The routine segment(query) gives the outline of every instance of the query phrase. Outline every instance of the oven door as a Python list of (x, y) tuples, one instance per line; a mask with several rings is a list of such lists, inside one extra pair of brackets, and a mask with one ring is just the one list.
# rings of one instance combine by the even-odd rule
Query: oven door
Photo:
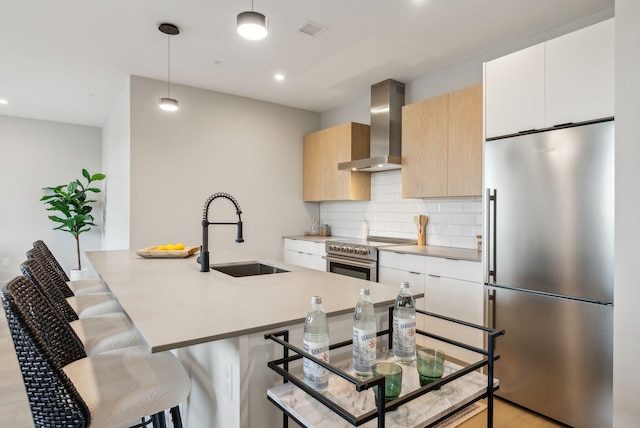
[(353, 277), (360, 279), (377, 282), (377, 262), (375, 261), (350, 258), (330, 254), (324, 257), (327, 262), (327, 272), (330, 272)]

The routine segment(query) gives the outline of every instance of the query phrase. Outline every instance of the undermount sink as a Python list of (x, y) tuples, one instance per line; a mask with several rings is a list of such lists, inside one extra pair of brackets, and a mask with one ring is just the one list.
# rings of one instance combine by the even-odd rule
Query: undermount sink
[(273, 266), (253, 261), (251, 262), (244, 262), (210, 265), (210, 268), (225, 274), (235, 277), (241, 277), (258, 275), (282, 273), (289, 272), (287, 270)]

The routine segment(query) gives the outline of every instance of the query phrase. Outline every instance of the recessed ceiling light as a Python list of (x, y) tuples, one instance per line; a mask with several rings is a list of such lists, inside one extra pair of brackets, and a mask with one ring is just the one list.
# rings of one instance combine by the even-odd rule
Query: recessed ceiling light
[(276, 79), (274, 80), (281, 81), (285, 80), (285, 76), (283, 74), (279, 73), (277, 74), (275, 74), (274, 78)]
[(7, 103), (9, 102), (5, 99), (0, 99), (0, 104), (5, 105), (9, 104)]

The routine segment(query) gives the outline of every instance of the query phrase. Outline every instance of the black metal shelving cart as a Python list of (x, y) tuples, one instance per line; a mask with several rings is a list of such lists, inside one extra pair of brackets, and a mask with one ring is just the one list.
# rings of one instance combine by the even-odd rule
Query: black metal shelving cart
[[(448, 361), (445, 368), (445, 375), (439, 380), (423, 387), (419, 385), (415, 363), (403, 367), (403, 390), (399, 398), (384, 404), (384, 397), (380, 394), (376, 402), (373, 392), (366, 391), (377, 385), (384, 390), (384, 377), (380, 376), (363, 380), (355, 377), (348, 361), (341, 365), (328, 364), (304, 353), (303, 349), (289, 343), (289, 330), (284, 330), (265, 334), (265, 339), (274, 341), (283, 347), (283, 357), (269, 362), (268, 366), (283, 378), (283, 384), (268, 390), (267, 398), (283, 412), (283, 427), (287, 428), (289, 418), (302, 426), (313, 426), (320, 421), (325, 424), (334, 418), (336, 423), (329, 426), (336, 427), (345, 421), (351, 426), (376, 426), (380, 428), (391, 426), (431, 427), (486, 397), (487, 427), (493, 427), (493, 405), (494, 391), (498, 389), (498, 381), (493, 378), (494, 362), (500, 357), (495, 352), (495, 339), (504, 334), (504, 330), (497, 330), (417, 309), (417, 315), (436, 318), (468, 328), (479, 330), (485, 335), (485, 348), (480, 348), (421, 330), (416, 328), (417, 334), (477, 353), (480, 359), (472, 364), (461, 365)], [(304, 356), (328, 369), (331, 374), (329, 391), (325, 393), (318, 392), (304, 383), (300, 374), (290, 372), (290, 363), (300, 360)], [(389, 329), (378, 332), (379, 337), (388, 336), (388, 350), (379, 353), (378, 360), (392, 358), (392, 322)], [(352, 345), (352, 340), (330, 345), (332, 351)], [(393, 307), (389, 307), (389, 321), (392, 317)], [(369, 422), (377, 419), (377, 425)]]

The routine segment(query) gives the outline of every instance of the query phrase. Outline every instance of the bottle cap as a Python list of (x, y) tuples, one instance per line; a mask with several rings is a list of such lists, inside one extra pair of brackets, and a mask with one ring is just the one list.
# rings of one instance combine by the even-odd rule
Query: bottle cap
[(409, 288), (409, 283), (406, 281), (402, 281), (401, 284), (401, 288)]
[(368, 295), (366, 296), (370, 295), (370, 290), (367, 288), (361, 288), (360, 291), (360, 295)]
[(321, 296), (312, 296), (311, 300), (311, 304), (320, 304), (322, 303), (322, 299)]

